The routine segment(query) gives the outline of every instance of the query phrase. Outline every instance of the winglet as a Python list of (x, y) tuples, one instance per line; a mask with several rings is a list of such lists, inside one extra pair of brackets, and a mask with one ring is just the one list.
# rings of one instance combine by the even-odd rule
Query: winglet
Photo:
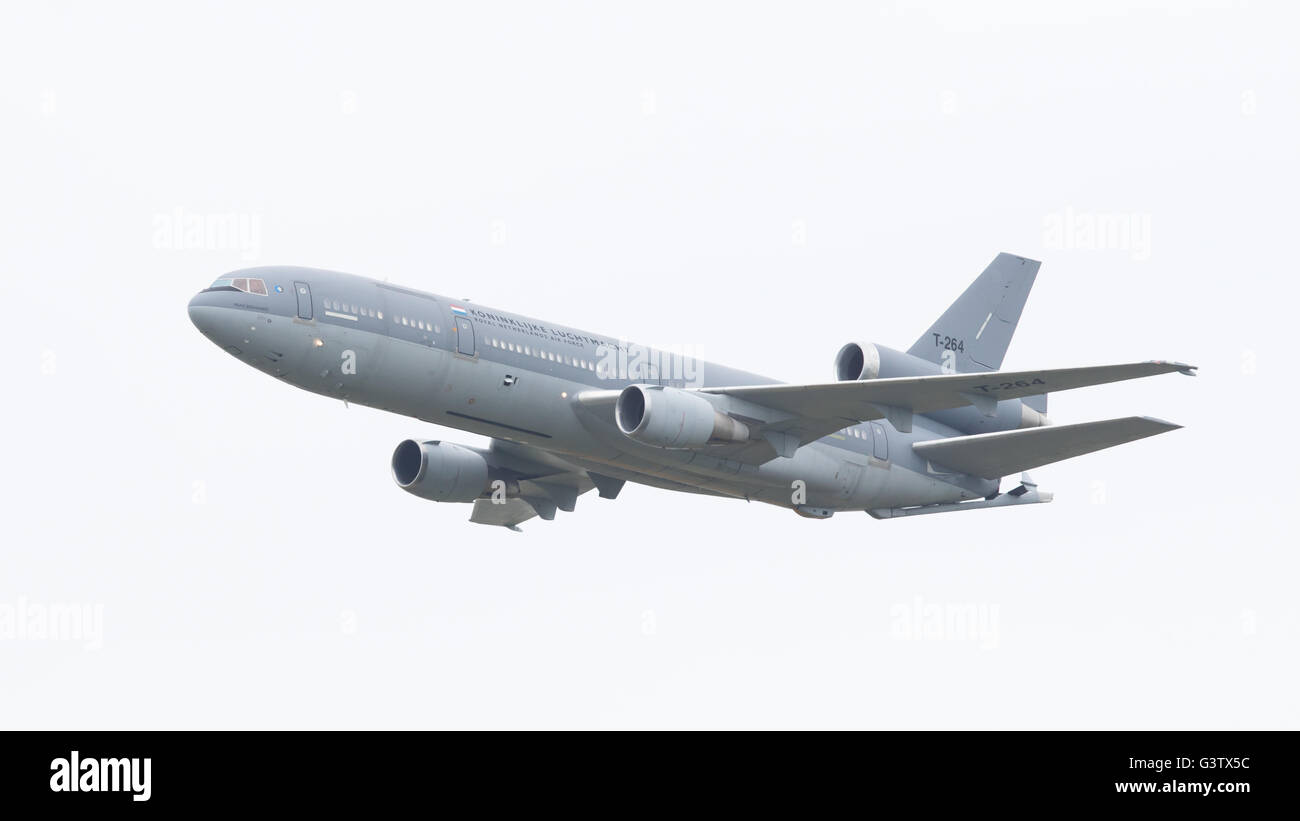
[(1152, 363), (1160, 365), (1170, 365), (1176, 367), (1178, 373), (1188, 376), (1197, 376), (1198, 366), (1191, 365), (1180, 362), (1167, 362), (1163, 360), (1153, 360)]

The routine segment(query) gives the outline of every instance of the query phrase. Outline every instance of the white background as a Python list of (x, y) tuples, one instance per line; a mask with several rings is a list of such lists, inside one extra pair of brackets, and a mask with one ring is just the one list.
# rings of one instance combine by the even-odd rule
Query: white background
[[(228, 3), (6, 4), (0, 16), (0, 296), (5, 361), (0, 609), (78, 603), (102, 611), (102, 648), (69, 636), (0, 638), (0, 727), (616, 727), (1298, 728), (1295, 389), (1298, 78), (1295, 11), (1284, 3), (1113, 4), (1090, 0), (1069, 6), (897, 3), (818, 5)], [(468, 506), (433, 505), (398, 491), (387, 474), (390, 450), (404, 436), (477, 438), (300, 392), (237, 363), (190, 326), (185, 303), (221, 272), (256, 264), (302, 264), (365, 274), (642, 343), (695, 346), (708, 358), (794, 381), (827, 381), (836, 349), (853, 338), (906, 348), (1000, 250), (1044, 260), (1006, 368), (1048, 367), (1174, 358), (1202, 366), (1198, 380), (1173, 375), (1054, 396), (1057, 423), (1148, 413), (1187, 429), (1035, 471), (1054, 504), (878, 523), (862, 513), (809, 522), (781, 509), (629, 486), (616, 502), (584, 497), (575, 512), (513, 532), (468, 524)], [(1048, 230), (1065, 217), (1134, 215), (1150, 224), (1149, 247), (1076, 247)], [(173, 246), (157, 229), (178, 218), (232, 214), (260, 231), (254, 242), (208, 235)], [(990, 630), (908, 630), (933, 614), (970, 607)]]

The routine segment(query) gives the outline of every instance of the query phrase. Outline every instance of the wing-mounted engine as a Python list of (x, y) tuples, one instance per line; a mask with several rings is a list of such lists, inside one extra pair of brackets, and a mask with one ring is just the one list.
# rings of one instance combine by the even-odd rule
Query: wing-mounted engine
[(432, 501), (458, 503), (471, 502), (489, 491), (491, 471), (487, 461), (481, 453), (462, 446), (438, 441), (420, 442), (409, 439), (400, 443), (394, 451), (391, 461), (393, 478), (400, 488), (418, 497)]
[(558, 511), (573, 512), (579, 495), (597, 487), (603, 498), (616, 498), (623, 484), (622, 480), (591, 474), (547, 453), (516, 444), (493, 440), (491, 449), (483, 450), (446, 442), (407, 439), (397, 445), (390, 460), (394, 481), (405, 491), (426, 500), (448, 503), (474, 503), (471, 521), (517, 529), (519, 523), (536, 516), (550, 521)]
[(632, 384), (621, 392), (615, 404), (615, 420), (620, 431), (631, 439), (660, 448), (683, 449), (702, 447), (708, 444), (743, 442), (750, 439), (750, 431), (747, 425), (721, 412), (701, 394), (668, 387)]

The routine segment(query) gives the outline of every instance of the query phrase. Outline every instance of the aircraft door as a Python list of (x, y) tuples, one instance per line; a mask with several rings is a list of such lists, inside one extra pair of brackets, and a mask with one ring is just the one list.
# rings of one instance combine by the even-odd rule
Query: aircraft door
[(465, 317), (455, 317), (455, 323), (457, 352), (463, 355), (471, 357), (475, 355), (475, 343), (473, 326), (470, 320)]
[(873, 456), (877, 459), (883, 461), (888, 461), (888, 442), (886, 432), (883, 425), (873, 421), (870, 425), (872, 433)]
[(297, 299), (297, 310), (299, 318), (309, 320), (313, 318), (312, 301), (310, 289), (309, 285), (304, 282), (295, 282), (294, 286)]

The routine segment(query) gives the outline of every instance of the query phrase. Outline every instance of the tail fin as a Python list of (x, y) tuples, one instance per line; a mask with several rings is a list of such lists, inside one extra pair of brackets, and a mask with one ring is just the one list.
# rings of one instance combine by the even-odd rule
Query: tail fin
[[(945, 370), (958, 373), (995, 371), (1000, 369), (1041, 262), (1001, 252), (983, 272), (908, 351), (911, 355), (946, 366)], [(1046, 395), (1025, 398), (1024, 403), (1041, 412), (1046, 412)]]
[[(979, 372), (999, 370), (1040, 266), (1040, 262), (1001, 252), (983, 272), (907, 352), (913, 356), (943, 364), (955, 364), (955, 372)], [(949, 351), (955, 355), (955, 362), (951, 358), (945, 363), (944, 354)]]

